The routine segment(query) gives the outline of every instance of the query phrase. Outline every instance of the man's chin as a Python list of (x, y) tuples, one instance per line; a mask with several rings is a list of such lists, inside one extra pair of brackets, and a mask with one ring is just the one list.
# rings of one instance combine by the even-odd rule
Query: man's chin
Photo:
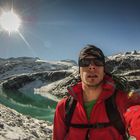
[(91, 87), (96, 88), (100, 86), (100, 84), (93, 84), (95, 85), (91, 84), (87, 84), (88, 87)]
[(88, 87), (98, 88), (102, 83), (102, 81), (101, 81), (97, 83), (93, 83), (89, 82), (85, 83)]

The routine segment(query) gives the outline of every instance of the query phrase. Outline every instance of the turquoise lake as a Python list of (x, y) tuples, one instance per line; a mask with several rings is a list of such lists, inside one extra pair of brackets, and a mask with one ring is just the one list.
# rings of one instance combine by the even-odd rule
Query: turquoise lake
[(8, 90), (4, 90), (4, 92), (1, 88), (0, 93), (0, 103), (13, 109), (23, 114), (32, 116), (33, 117), (38, 119), (50, 121), (52, 122), (53, 120), (55, 109), (57, 102), (49, 98), (45, 97), (42, 96), (38, 94), (34, 94), (33, 92), (29, 92), (29, 91), (25, 93), (22, 93), (18, 91)]

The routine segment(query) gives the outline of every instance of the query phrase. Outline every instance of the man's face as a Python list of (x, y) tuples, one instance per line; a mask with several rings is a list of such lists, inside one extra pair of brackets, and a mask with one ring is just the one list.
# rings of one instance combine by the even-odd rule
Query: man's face
[(92, 87), (98, 87), (102, 81), (104, 77), (104, 65), (102, 61), (102, 60), (99, 59), (92, 56), (89, 56), (87, 57), (82, 60), (81, 59), (80, 68), (80, 74), (82, 82), (84, 85)]

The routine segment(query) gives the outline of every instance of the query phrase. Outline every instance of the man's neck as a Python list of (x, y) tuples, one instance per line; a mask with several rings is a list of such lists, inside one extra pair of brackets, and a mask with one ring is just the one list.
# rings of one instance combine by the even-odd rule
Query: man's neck
[(84, 102), (89, 102), (93, 100), (97, 100), (102, 91), (102, 86), (101, 85), (97, 87), (92, 87), (84, 86), (83, 84), (83, 98)]

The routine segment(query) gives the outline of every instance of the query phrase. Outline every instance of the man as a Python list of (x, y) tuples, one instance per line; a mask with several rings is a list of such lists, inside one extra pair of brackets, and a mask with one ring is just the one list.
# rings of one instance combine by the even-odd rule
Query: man
[[(74, 108), (74, 112), (72, 113), (72, 117), (70, 121), (71, 126), (67, 125), (66, 120), (66, 106), (68, 99), (66, 98), (61, 100), (57, 105), (54, 120), (53, 140), (123, 140), (127, 137), (125, 133), (121, 133), (112, 125), (108, 125), (110, 124), (110, 120), (107, 114), (107, 110), (105, 104), (106, 100), (110, 98), (111, 96), (115, 94), (116, 88), (117, 87), (116, 83), (111, 76), (106, 73), (105, 68), (105, 57), (102, 51), (97, 47), (93, 45), (88, 45), (82, 49), (80, 53), (78, 62), (81, 81), (73, 86), (68, 90), (70, 95), (76, 100), (76, 104)], [(122, 121), (125, 126), (126, 132), (128, 127), (131, 128), (131, 118), (129, 122), (124, 118), (128, 118), (127, 109), (131, 106), (140, 104), (140, 97), (138, 97), (138, 94), (135, 94), (135, 98), (133, 98), (133, 94), (130, 96), (126, 93), (121, 90), (117, 89), (115, 100), (120, 116)], [(133, 137), (139, 137), (137, 134), (133, 133)], [(140, 109), (138, 112), (140, 117)], [(92, 124), (92, 129), (91, 127)]]

